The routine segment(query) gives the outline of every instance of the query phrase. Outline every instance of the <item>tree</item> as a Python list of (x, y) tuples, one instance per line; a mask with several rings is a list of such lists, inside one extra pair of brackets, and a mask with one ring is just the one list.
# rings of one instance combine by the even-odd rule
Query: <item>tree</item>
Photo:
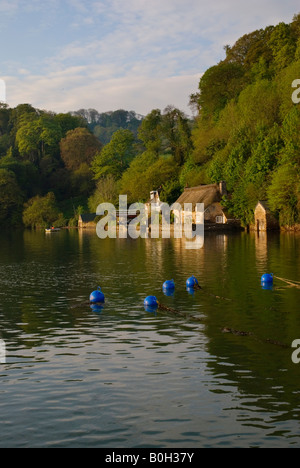
[[(26, 198), (32, 197), (39, 191), (40, 187), (40, 180), (38, 171), (37, 167), (28, 161), (21, 161), (9, 155), (7, 155), (0, 160), (0, 169), (4, 169), (14, 174), (18, 185), (22, 192)], [(1, 204), (1, 198), (0, 201)]]
[(24, 118), (16, 135), (16, 141), (20, 155), (24, 158), (32, 162), (37, 162), (47, 154), (53, 155), (57, 155), (59, 150), (59, 145), (62, 135), (61, 128), (59, 124), (55, 122), (53, 118), (46, 115), (44, 115), (37, 119), (26, 121)]
[(238, 107), (240, 118), (245, 125), (254, 131), (260, 126), (272, 127), (275, 122), (280, 122), (280, 101), (276, 84), (267, 80), (260, 80), (246, 87), (240, 94), (238, 102)]
[(220, 64), (212, 67), (207, 70), (202, 77), (199, 84), (199, 88), (200, 92), (199, 97), (199, 106), (201, 110), (201, 114), (204, 118), (217, 117), (221, 111), (231, 99), (238, 97), (244, 86), (244, 70), (242, 65), (238, 63), (221, 63)]
[(11, 172), (5, 169), (0, 169), (0, 220), (1, 226), (10, 226), (18, 224), (21, 222), (21, 212), (24, 199), (24, 196), (17, 182), (15, 175)]
[(258, 62), (261, 58), (268, 67), (273, 58), (272, 50), (269, 45), (269, 40), (274, 28), (272, 25), (264, 29), (257, 30), (249, 34), (246, 34), (237, 40), (233, 47), (225, 46), (226, 56), (224, 63), (236, 63), (241, 65), (244, 67), (245, 71), (250, 69), (256, 62)]
[(84, 162), (76, 171), (72, 172), (71, 177), (71, 184), (73, 191), (74, 195), (82, 195), (87, 197), (91, 195), (95, 187), (95, 182), (93, 179), (93, 174), (89, 166)]
[(92, 167), (95, 175), (95, 179), (98, 179), (109, 174), (113, 175), (116, 179), (120, 178), (123, 173), (129, 166), (135, 155), (134, 144), (135, 141), (133, 133), (129, 130), (121, 129), (115, 132), (110, 142), (104, 146), (101, 152), (97, 154), (93, 162)]
[(162, 122), (162, 128), (163, 136), (166, 140), (166, 150), (172, 154), (176, 163), (181, 166), (189, 156), (192, 148), (191, 132), (188, 119), (182, 111), (172, 106), (169, 106), (164, 110)]
[(111, 203), (115, 205), (118, 200), (118, 196), (116, 182), (114, 176), (110, 174), (98, 180), (96, 189), (93, 195), (89, 198), (88, 203), (89, 208), (91, 212), (96, 212), (98, 205), (102, 203)]
[(67, 132), (66, 137), (61, 140), (60, 145), (61, 157), (65, 164), (66, 168), (73, 171), (78, 170), (83, 163), (90, 165), (96, 153), (101, 149), (101, 145), (100, 141), (85, 128), (77, 128)]
[(69, 113), (65, 114), (61, 113), (54, 116), (54, 122), (58, 124), (60, 126), (62, 134), (62, 138), (66, 138), (65, 137), (68, 131), (74, 130), (79, 127), (86, 128), (87, 125), (85, 121), (82, 117), (73, 115)]
[(300, 126), (300, 111), (295, 105), (286, 116), (283, 122), (282, 127), (281, 135), (284, 143), (284, 147), (281, 153), (281, 163), (288, 163), (288, 162), (296, 164), (300, 167), (300, 144), (299, 140)]
[(268, 188), (267, 192), (270, 209), (275, 213), (279, 213), (280, 225), (292, 225), (299, 221), (298, 204), (300, 173), (295, 167), (287, 163), (287, 164), (280, 166), (272, 175), (271, 183)]
[(8, 127), (10, 115), (10, 112), (8, 108), (8, 105), (3, 103), (0, 103), (0, 137), (7, 133), (8, 131)]
[(296, 45), (291, 25), (282, 22), (276, 26), (270, 37), (269, 44), (272, 50), (274, 59), (274, 66), (276, 71), (280, 70), (286, 67), (293, 61), (295, 54), (296, 49)]
[(139, 201), (146, 200), (149, 193), (148, 187), (145, 187), (145, 180), (144, 175), (147, 170), (158, 159), (154, 153), (146, 152), (133, 159), (129, 167), (123, 174), (119, 184), (121, 194), (127, 194), (129, 203), (134, 203)]
[(25, 227), (38, 228), (46, 228), (54, 224), (58, 220), (63, 218), (62, 214), (59, 211), (54, 194), (50, 192), (44, 197), (37, 196), (31, 199), (25, 204), (25, 208), (23, 214), (23, 222)]
[(153, 153), (145, 152), (134, 159), (128, 169), (123, 175), (120, 181), (120, 193), (127, 194), (129, 203), (133, 203), (139, 201), (144, 202), (148, 200), (151, 191), (157, 189), (171, 180), (178, 178), (178, 166), (176, 165), (172, 156), (166, 157), (163, 156), (157, 159), (156, 155)]
[(150, 114), (148, 114), (142, 122), (139, 129), (138, 134), (139, 139), (142, 141), (148, 151), (154, 152), (157, 156), (162, 152), (162, 136), (163, 138), (162, 129), (162, 124), (163, 120), (161, 112), (158, 108), (157, 110), (152, 110)]

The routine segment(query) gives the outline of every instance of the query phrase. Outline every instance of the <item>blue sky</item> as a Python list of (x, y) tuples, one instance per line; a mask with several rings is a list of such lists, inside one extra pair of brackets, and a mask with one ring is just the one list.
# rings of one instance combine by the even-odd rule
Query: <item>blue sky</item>
[(5, 80), (8, 104), (12, 107), (25, 102), (31, 103), (34, 107), (60, 112), (66, 112), (83, 108), (94, 108), (101, 112), (123, 108), (145, 115), (155, 108), (164, 109), (169, 103), (189, 113), (188, 103), (190, 94), (196, 92), (201, 74), (224, 57), (223, 45), (232, 44), (243, 34), (283, 21), (291, 22), (294, 14), (300, 12), (299, 0), (174, 0), (0, 0), (0, 36), (1, 44), (0, 79)]

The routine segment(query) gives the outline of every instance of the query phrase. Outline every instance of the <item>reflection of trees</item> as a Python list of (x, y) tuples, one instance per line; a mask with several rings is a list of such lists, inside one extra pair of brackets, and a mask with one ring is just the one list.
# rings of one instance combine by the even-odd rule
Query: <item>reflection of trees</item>
[[(1, 296), (2, 338), (25, 347), (43, 346), (50, 343), (52, 347), (68, 346), (68, 332), (95, 336), (103, 330), (103, 339), (112, 333), (120, 342), (133, 344), (137, 337), (137, 325), (142, 319), (150, 343), (156, 339), (156, 346), (176, 345), (188, 341), (191, 330), (200, 334), (199, 342), (208, 354), (207, 369), (212, 377), (211, 391), (222, 392), (237, 390), (237, 394), (230, 397), (229, 404), (243, 409), (249, 413), (247, 425), (251, 418), (251, 407), (258, 408), (273, 415), (275, 419), (295, 418), (298, 406), (298, 367), (291, 362), (291, 350), (265, 343), (267, 338), (290, 344), (295, 338), (300, 338), (299, 291), (276, 284), (273, 291), (263, 291), (260, 284), (261, 273), (281, 271), (279, 276), (294, 279), (299, 278), (299, 238), (292, 235), (268, 235), (266, 239), (257, 239), (256, 234), (206, 235), (204, 249), (187, 251), (184, 239), (99, 239), (94, 232), (63, 231), (52, 237), (40, 232), (27, 232), (3, 235), (0, 271), (0, 283), (4, 292)], [(143, 308), (144, 298), (150, 294), (157, 295), (160, 302), (188, 314), (199, 317), (204, 321), (196, 324), (159, 311), (157, 316), (147, 314)], [(100, 284), (107, 300), (101, 315), (94, 314), (88, 306), (72, 308), (72, 305), (88, 300), (89, 294)], [(190, 296), (185, 289), (186, 280), (193, 273), (204, 289)], [(165, 297), (161, 286), (166, 279), (175, 279), (175, 297)], [(246, 337), (224, 334), (220, 331), (225, 326), (254, 333)], [(225, 301), (215, 296), (228, 297), (232, 301)]]
[[(258, 239), (255, 234), (230, 242), (227, 254), (226, 282), (227, 296), (233, 299), (232, 304), (220, 303), (211, 308), (206, 327), (206, 332), (209, 339), (208, 352), (218, 359), (208, 361), (208, 366), (216, 377), (221, 379), (220, 391), (224, 391), (224, 384), (237, 386), (240, 396), (235, 400), (240, 413), (247, 411), (248, 415), (245, 419), (245, 424), (251, 424), (251, 408), (262, 412), (261, 420), (266, 412), (271, 426), (273, 420), (295, 419), (294, 410), (298, 407), (297, 370), (291, 363), (291, 349), (265, 343), (266, 339), (276, 340), (289, 345), (300, 332), (297, 301), (300, 301), (295, 291), (275, 289), (274, 291), (262, 291), (260, 284), (261, 273), (268, 271), (275, 271), (280, 267), (281, 271), (285, 271), (290, 267), (277, 255), (281, 250), (281, 244), (289, 243), (288, 236), (269, 235), (268, 238)], [(253, 336), (246, 337), (222, 334), (220, 327), (229, 326), (238, 330), (253, 332)], [(296, 253), (295, 249), (284, 249), (285, 252)]]

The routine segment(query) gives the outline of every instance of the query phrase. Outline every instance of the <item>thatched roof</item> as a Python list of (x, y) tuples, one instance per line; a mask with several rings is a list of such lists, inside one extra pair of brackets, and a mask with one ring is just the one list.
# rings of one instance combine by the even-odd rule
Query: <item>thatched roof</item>
[(186, 203), (192, 203), (194, 211), (196, 203), (204, 203), (204, 208), (206, 208), (214, 203), (220, 202), (222, 197), (219, 189), (219, 185), (215, 184), (211, 185), (203, 185), (191, 188), (186, 188), (182, 195), (181, 195), (177, 201), (177, 203), (181, 204), (182, 206)]

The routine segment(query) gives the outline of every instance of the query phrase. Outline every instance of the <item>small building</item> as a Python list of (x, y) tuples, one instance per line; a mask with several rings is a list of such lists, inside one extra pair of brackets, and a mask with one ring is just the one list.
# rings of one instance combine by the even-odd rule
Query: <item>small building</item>
[(255, 222), (254, 229), (259, 232), (265, 232), (269, 230), (278, 230), (279, 228), (279, 222), (271, 212), (271, 211), (266, 201), (259, 201), (255, 209)]
[(160, 199), (160, 189), (149, 192), (151, 193), (150, 194), (150, 198), (146, 203), (145, 205), (146, 213), (150, 214), (156, 211), (159, 212), (161, 207), (162, 203)]
[(79, 215), (78, 224), (78, 228), (81, 229), (95, 229), (96, 227), (95, 220), (97, 216), (97, 214), (96, 213), (93, 213), (89, 214), (83, 214)]
[(220, 227), (226, 225), (236, 225), (240, 226), (239, 222), (231, 217), (226, 209), (222, 205), (221, 201), (223, 196), (227, 195), (226, 182), (223, 181), (219, 184), (203, 185), (185, 189), (183, 193), (176, 202), (180, 204), (183, 209), (185, 203), (192, 204), (192, 215), (193, 223), (196, 223), (196, 210), (197, 204), (204, 204), (204, 222), (206, 227)]

